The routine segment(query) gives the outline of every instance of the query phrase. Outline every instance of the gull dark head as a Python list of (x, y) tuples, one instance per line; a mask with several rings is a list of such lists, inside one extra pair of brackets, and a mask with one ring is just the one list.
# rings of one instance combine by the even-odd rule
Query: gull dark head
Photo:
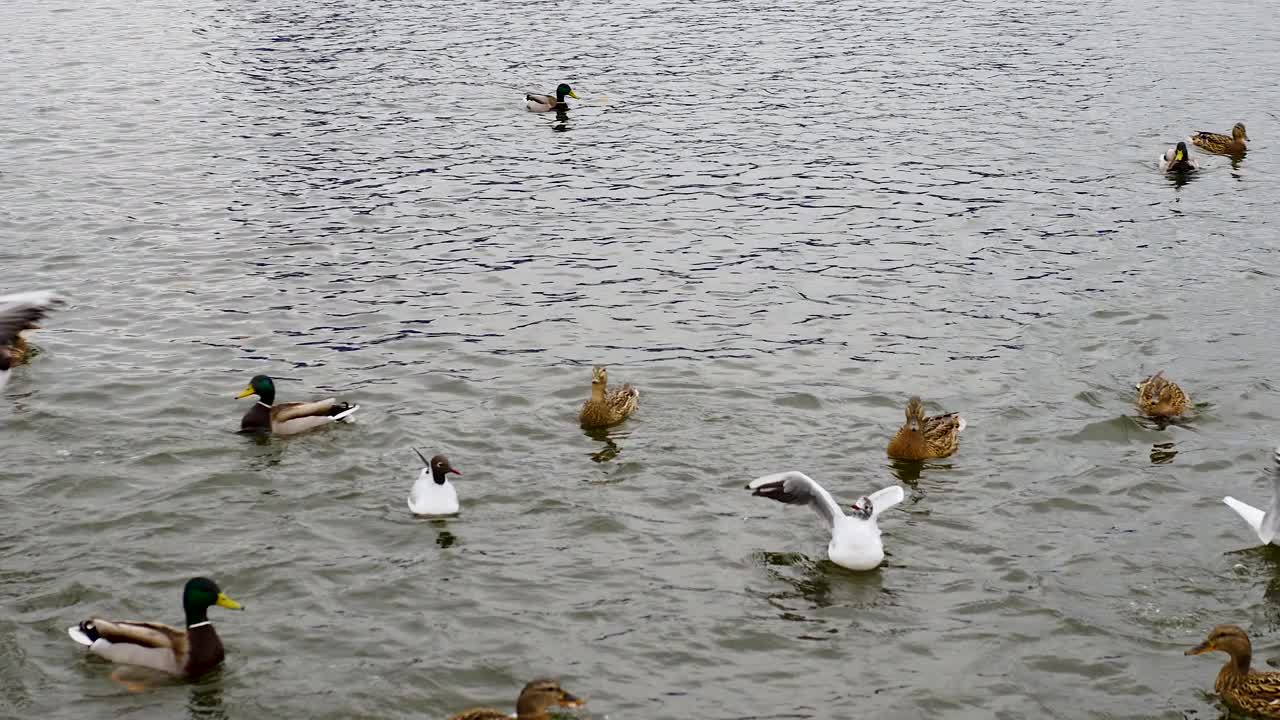
[(871, 500), (867, 497), (863, 496), (855, 503), (850, 506), (853, 512), (853, 517), (866, 520), (871, 518), (873, 508)]

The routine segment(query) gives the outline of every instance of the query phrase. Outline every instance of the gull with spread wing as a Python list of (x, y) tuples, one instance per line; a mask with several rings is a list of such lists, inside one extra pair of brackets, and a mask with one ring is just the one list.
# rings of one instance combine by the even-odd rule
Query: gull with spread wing
[(881, 489), (851, 505), (853, 515), (846, 515), (828, 491), (805, 474), (795, 470), (756, 478), (747, 485), (753, 496), (764, 497), (788, 504), (808, 505), (817, 513), (832, 533), (827, 556), (832, 562), (852, 570), (871, 570), (879, 566), (885, 556), (877, 521), (879, 514), (903, 501), (905, 494), (901, 486), (894, 485)]

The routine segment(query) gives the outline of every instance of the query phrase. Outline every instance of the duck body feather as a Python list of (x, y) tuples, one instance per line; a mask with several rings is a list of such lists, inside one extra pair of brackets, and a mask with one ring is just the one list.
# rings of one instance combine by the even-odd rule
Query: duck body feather
[(549, 112), (558, 109), (566, 109), (568, 106), (566, 102), (556, 100), (555, 96), (530, 93), (526, 95), (526, 109), (532, 112)]
[(11, 368), (26, 363), (30, 355), (30, 347), (23, 333), (38, 327), (37, 323), (51, 311), (63, 303), (59, 297), (49, 291), (35, 291), (8, 295), (0, 296), (0, 390), (7, 384)]
[(336, 422), (344, 421), (359, 409), (359, 405), (353, 406), (345, 403), (338, 403), (334, 398), (313, 402), (295, 402), (270, 405), (259, 401), (242, 417), (241, 432), (258, 433), (270, 433), (278, 435), (292, 435)]
[(1238, 155), (1246, 152), (1248, 136), (1243, 123), (1238, 123), (1233, 127), (1231, 135), (1202, 131), (1196, 133), (1188, 137), (1188, 141), (1206, 152), (1223, 155)]
[(967, 426), (966, 422), (957, 412), (928, 417), (924, 415), (923, 404), (919, 397), (912, 397), (906, 408), (906, 422), (896, 433), (887, 446), (886, 453), (889, 457), (906, 460), (922, 460), (947, 457), (955, 453), (958, 448), (960, 434)]
[(98, 618), (92, 618), (68, 630), (69, 635), (77, 642), (88, 647), (90, 652), (114, 663), (144, 667), (179, 677), (198, 678), (214, 668), (224, 660), (224, 651), (221, 641), (212, 625), (207, 621), (184, 630), (160, 623), (128, 621), (111, 621)]
[(1162, 370), (1141, 381), (1135, 386), (1137, 392), (1136, 403), (1141, 411), (1146, 415), (1153, 418), (1175, 418), (1184, 414), (1190, 406), (1190, 399), (1186, 392), (1174, 382), (1167, 380)]
[(607, 387), (607, 371), (602, 367), (595, 367), (593, 371), (593, 377), (590, 398), (584, 402), (579, 415), (580, 425), (584, 428), (605, 428), (623, 422), (638, 409), (639, 390), (628, 384), (610, 392)]

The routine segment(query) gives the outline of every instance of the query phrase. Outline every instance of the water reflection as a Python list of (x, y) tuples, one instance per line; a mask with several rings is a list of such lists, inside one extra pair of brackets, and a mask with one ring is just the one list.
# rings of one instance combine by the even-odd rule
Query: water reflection
[(1150, 460), (1152, 464), (1168, 464), (1173, 460), (1177, 453), (1175, 443), (1171, 442), (1160, 442), (1153, 444), (1150, 454)]
[[(803, 599), (819, 608), (834, 606), (869, 607), (879, 604), (883, 598), (883, 579), (879, 570), (861, 572), (851, 571), (825, 559), (814, 561), (800, 553), (760, 551), (754, 554), (756, 561), (763, 566), (771, 579), (786, 585), (789, 589), (767, 593), (770, 602), (784, 611), (783, 618), (810, 621), (807, 617), (791, 614), (782, 603), (791, 599)], [(785, 569), (799, 570), (799, 576)]]
[(209, 675), (201, 682), (191, 687), (187, 705), (188, 715), (192, 720), (226, 720), (227, 716), (223, 703), (222, 696), (221, 671)]
[(1180, 172), (1166, 173), (1166, 176), (1171, 184), (1175, 189), (1179, 189), (1189, 183), (1200, 174), (1196, 171), (1184, 171)]
[[(604, 447), (589, 456), (592, 461), (598, 463), (605, 463), (614, 459), (620, 452), (620, 448), (613, 438), (613, 436), (607, 428), (597, 428), (593, 429), (584, 429), (584, 434), (594, 441), (604, 443)], [(626, 434), (620, 434), (619, 437), (624, 437)]]
[(568, 114), (567, 109), (561, 108), (557, 108), (555, 111), (555, 120), (552, 126), (553, 132), (565, 132), (569, 130), (568, 123)]

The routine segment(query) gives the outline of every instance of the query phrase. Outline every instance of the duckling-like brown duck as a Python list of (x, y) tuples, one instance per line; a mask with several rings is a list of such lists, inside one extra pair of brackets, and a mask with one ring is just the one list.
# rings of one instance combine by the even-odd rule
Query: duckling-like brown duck
[[(517, 720), (545, 720), (550, 717), (548, 710), (556, 706), (570, 708), (583, 706), (586, 702), (562, 689), (557, 681), (550, 679), (538, 679), (530, 682), (524, 687), (518, 698), (516, 716)], [(511, 720), (512, 714), (495, 709), (486, 708), (475, 708), (450, 716), (449, 720)]]
[(1190, 406), (1189, 396), (1176, 384), (1166, 379), (1162, 370), (1136, 384), (1137, 405), (1144, 414), (1153, 418), (1175, 418), (1185, 413)]
[(1248, 139), (1244, 123), (1235, 123), (1230, 136), (1221, 134), (1202, 131), (1190, 136), (1190, 141), (1203, 150), (1210, 153), (1225, 155), (1237, 155), (1245, 152)]
[(961, 432), (966, 426), (964, 419), (957, 413), (949, 413), (937, 416), (925, 417), (922, 400), (917, 396), (912, 396), (905, 409), (906, 421), (887, 445), (887, 455), (895, 459), (918, 460), (948, 457), (958, 449), (958, 439)]
[(1262, 672), (1251, 670), (1251, 642), (1246, 632), (1237, 625), (1216, 625), (1203, 643), (1185, 651), (1184, 655), (1197, 655), (1218, 650), (1227, 654), (1229, 659), (1219, 672), (1215, 684), (1215, 690), (1227, 705), (1233, 710), (1261, 718), (1280, 719), (1280, 672)]
[(618, 424), (634, 413), (638, 406), (639, 391), (630, 385), (626, 385), (612, 392), (607, 390), (607, 372), (604, 367), (596, 366), (593, 370), (591, 389), (591, 396), (582, 406), (579, 419), (583, 428), (603, 428)]

